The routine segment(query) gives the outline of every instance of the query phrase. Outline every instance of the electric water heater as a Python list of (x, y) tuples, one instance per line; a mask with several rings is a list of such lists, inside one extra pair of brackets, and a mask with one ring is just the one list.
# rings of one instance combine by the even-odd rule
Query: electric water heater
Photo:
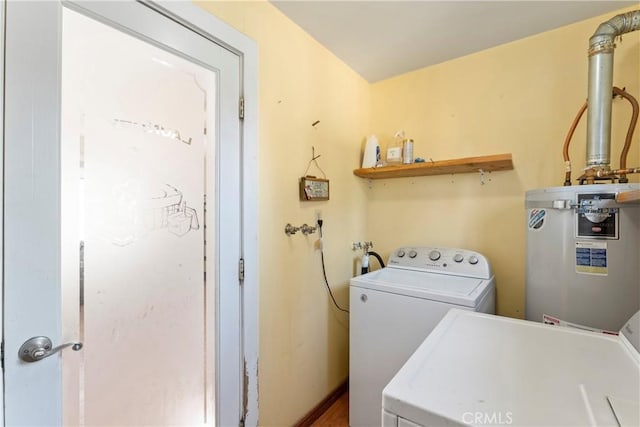
[(528, 320), (548, 322), (552, 319), (609, 331), (618, 331), (631, 316), (640, 309), (640, 203), (618, 203), (615, 196), (622, 192), (640, 189), (640, 184), (596, 184), (590, 185), (557, 187), (534, 190), (526, 192), (527, 227), (526, 310), (525, 315)]

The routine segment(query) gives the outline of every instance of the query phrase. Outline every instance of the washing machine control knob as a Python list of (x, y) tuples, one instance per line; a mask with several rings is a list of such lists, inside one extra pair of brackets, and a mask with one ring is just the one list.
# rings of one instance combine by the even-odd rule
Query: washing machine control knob
[(453, 258), (454, 261), (458, 263), (462, 262), (464, 258), (463, 255), (459, 254), (455, 254)]
[(441, 254), (440, 252), (436, 250), (432, 250), (429, 254), (429, 259), (432, 261), (436, 261), (441, 258)]
[(468, 260), (470, 264), (474, 265), (478, 263), (479, 260), (478, 259), (476, 256), (472, 255), (473, 256), (470, 256)]
[(409, 257), (411, 258), (415, 258), (417, 256), (417, 252), (415, 250), (411, 250), (410, 252), (409, 250)]
[(403, 249), (399, 249), (397, 252), (397, 256), (401, 258), (405, 256), (405, 251)]

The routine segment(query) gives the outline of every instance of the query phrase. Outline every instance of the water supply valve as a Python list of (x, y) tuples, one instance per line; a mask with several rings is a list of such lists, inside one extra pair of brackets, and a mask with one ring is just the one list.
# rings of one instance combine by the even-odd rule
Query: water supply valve
[(305, 235), (307, 235), (315, 233), (317, 229), (317, 226), (309, 226), (309, 225), (305, 223), (300, 227), (300, 231)]
[(355, 251), (359, 249), (361, 249), (368, 253), (369, 249), (373, 248), (373, 242), (371, 241), (366, 241), (364, 242), (353, 242), (352, 245), (352, 250)]
[(305, 236), (316, 232), (318, 228), (317, 226), (311, 226), (305, 223), (301, 226), (300, 227), (296, 227), (292, 225), (289, 223), (287, 223), (284, 229), (285, 234), (288, 236), (295, 234), (299, 231), (301, 231)]
[(289, 223), (287, 223), (284, 229), (285, 234), (288, 236), (290, 236), (297, 233), (300, 229), (300, 227), (295, 227), (293, 226)]

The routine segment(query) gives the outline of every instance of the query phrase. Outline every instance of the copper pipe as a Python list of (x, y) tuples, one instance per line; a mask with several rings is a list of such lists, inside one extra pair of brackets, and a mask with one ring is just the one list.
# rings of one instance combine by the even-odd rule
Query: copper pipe
[(573, 122), (565, 139), (563, 149), (563, 155), (565, 163), (565, 169), (566, 167), (564, 186), (571, 186), (571, 167), (569, 155), (569, 147), (571, 139), (579, 122), (581, 118), (588, 106), (588, 102), (585, 102), (575, 117)]
[[(634, 167), (627, 173), (626, 161), (632, 140), (633, 135), (640, 113), (640, 108), (636, 99), (624, 90), (617, 87), (613, 87), (613, 95), (621, 96), (629, 101), (633, 109), (632, 116), (627, 133), (624, 146), (620, 158), (620, 168), (614, 173), (598, 173), (597, 177), (610, 176), (616, 174), (620, 174), (619, 182), (624, 183), (629, 182), (625, 175), (628, 173), (637, 173)], [(563, 150), (563, 156), (566, 168), (564, 186), (571, 186), (571, 167), (569, 153), (569, 146), (573, 135), (578, 124), (588, 105), (588, 102), (585, 102), (578, 112), (570, 128), (564, 143)]]
[[(640, 109), (637, 100), (623, 89), (619, 89), (618, 87), (613, 87), (613, 93), (627, 99), (631, 104), (633, 110), (631, 119), (625, 140), (625, 144), (621, 153), (620, 162), (620, 169), (622, 170), (626, 169), (626, 162), (636, 124), (637, 124)], [(619, 180), (620, 183), (627, 183), (626, 173), (621, 173)]]
[(636, 173), (640, 173), (640, 167), (634, 167), (632, 168), (624, 168), (613, 170), (596, 170), (595, 175), (596, 177), (600, 178), (609, 177), (615, 175), (623, 175)]

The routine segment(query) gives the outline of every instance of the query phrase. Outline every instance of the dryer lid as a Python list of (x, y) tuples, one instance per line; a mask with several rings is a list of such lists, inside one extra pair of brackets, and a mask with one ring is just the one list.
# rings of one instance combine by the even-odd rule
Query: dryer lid
[[(491, 415), (501, 414), (504, 424), (538, 426), (618, 425), (606, 398), (614, 398), (614, 402), (640, 402), (640, 364), (620, 341), (619, 337), (480, 313), (453, 309), (449, 311), (383, 390), (383, 408), (389, 412), (408, 418), (421, 425), (468, 424), (476, 412)], [(620, 406), (622, 412), (629, 408)]]
[(493, 280), (486, 280), (475, 278), (448, 275), (393, 268), (385, 268), (351, 279), (351, 286), (355, 286), (414, 297), (471, 307), (475, 307), (480, 299), (493, 284)]

